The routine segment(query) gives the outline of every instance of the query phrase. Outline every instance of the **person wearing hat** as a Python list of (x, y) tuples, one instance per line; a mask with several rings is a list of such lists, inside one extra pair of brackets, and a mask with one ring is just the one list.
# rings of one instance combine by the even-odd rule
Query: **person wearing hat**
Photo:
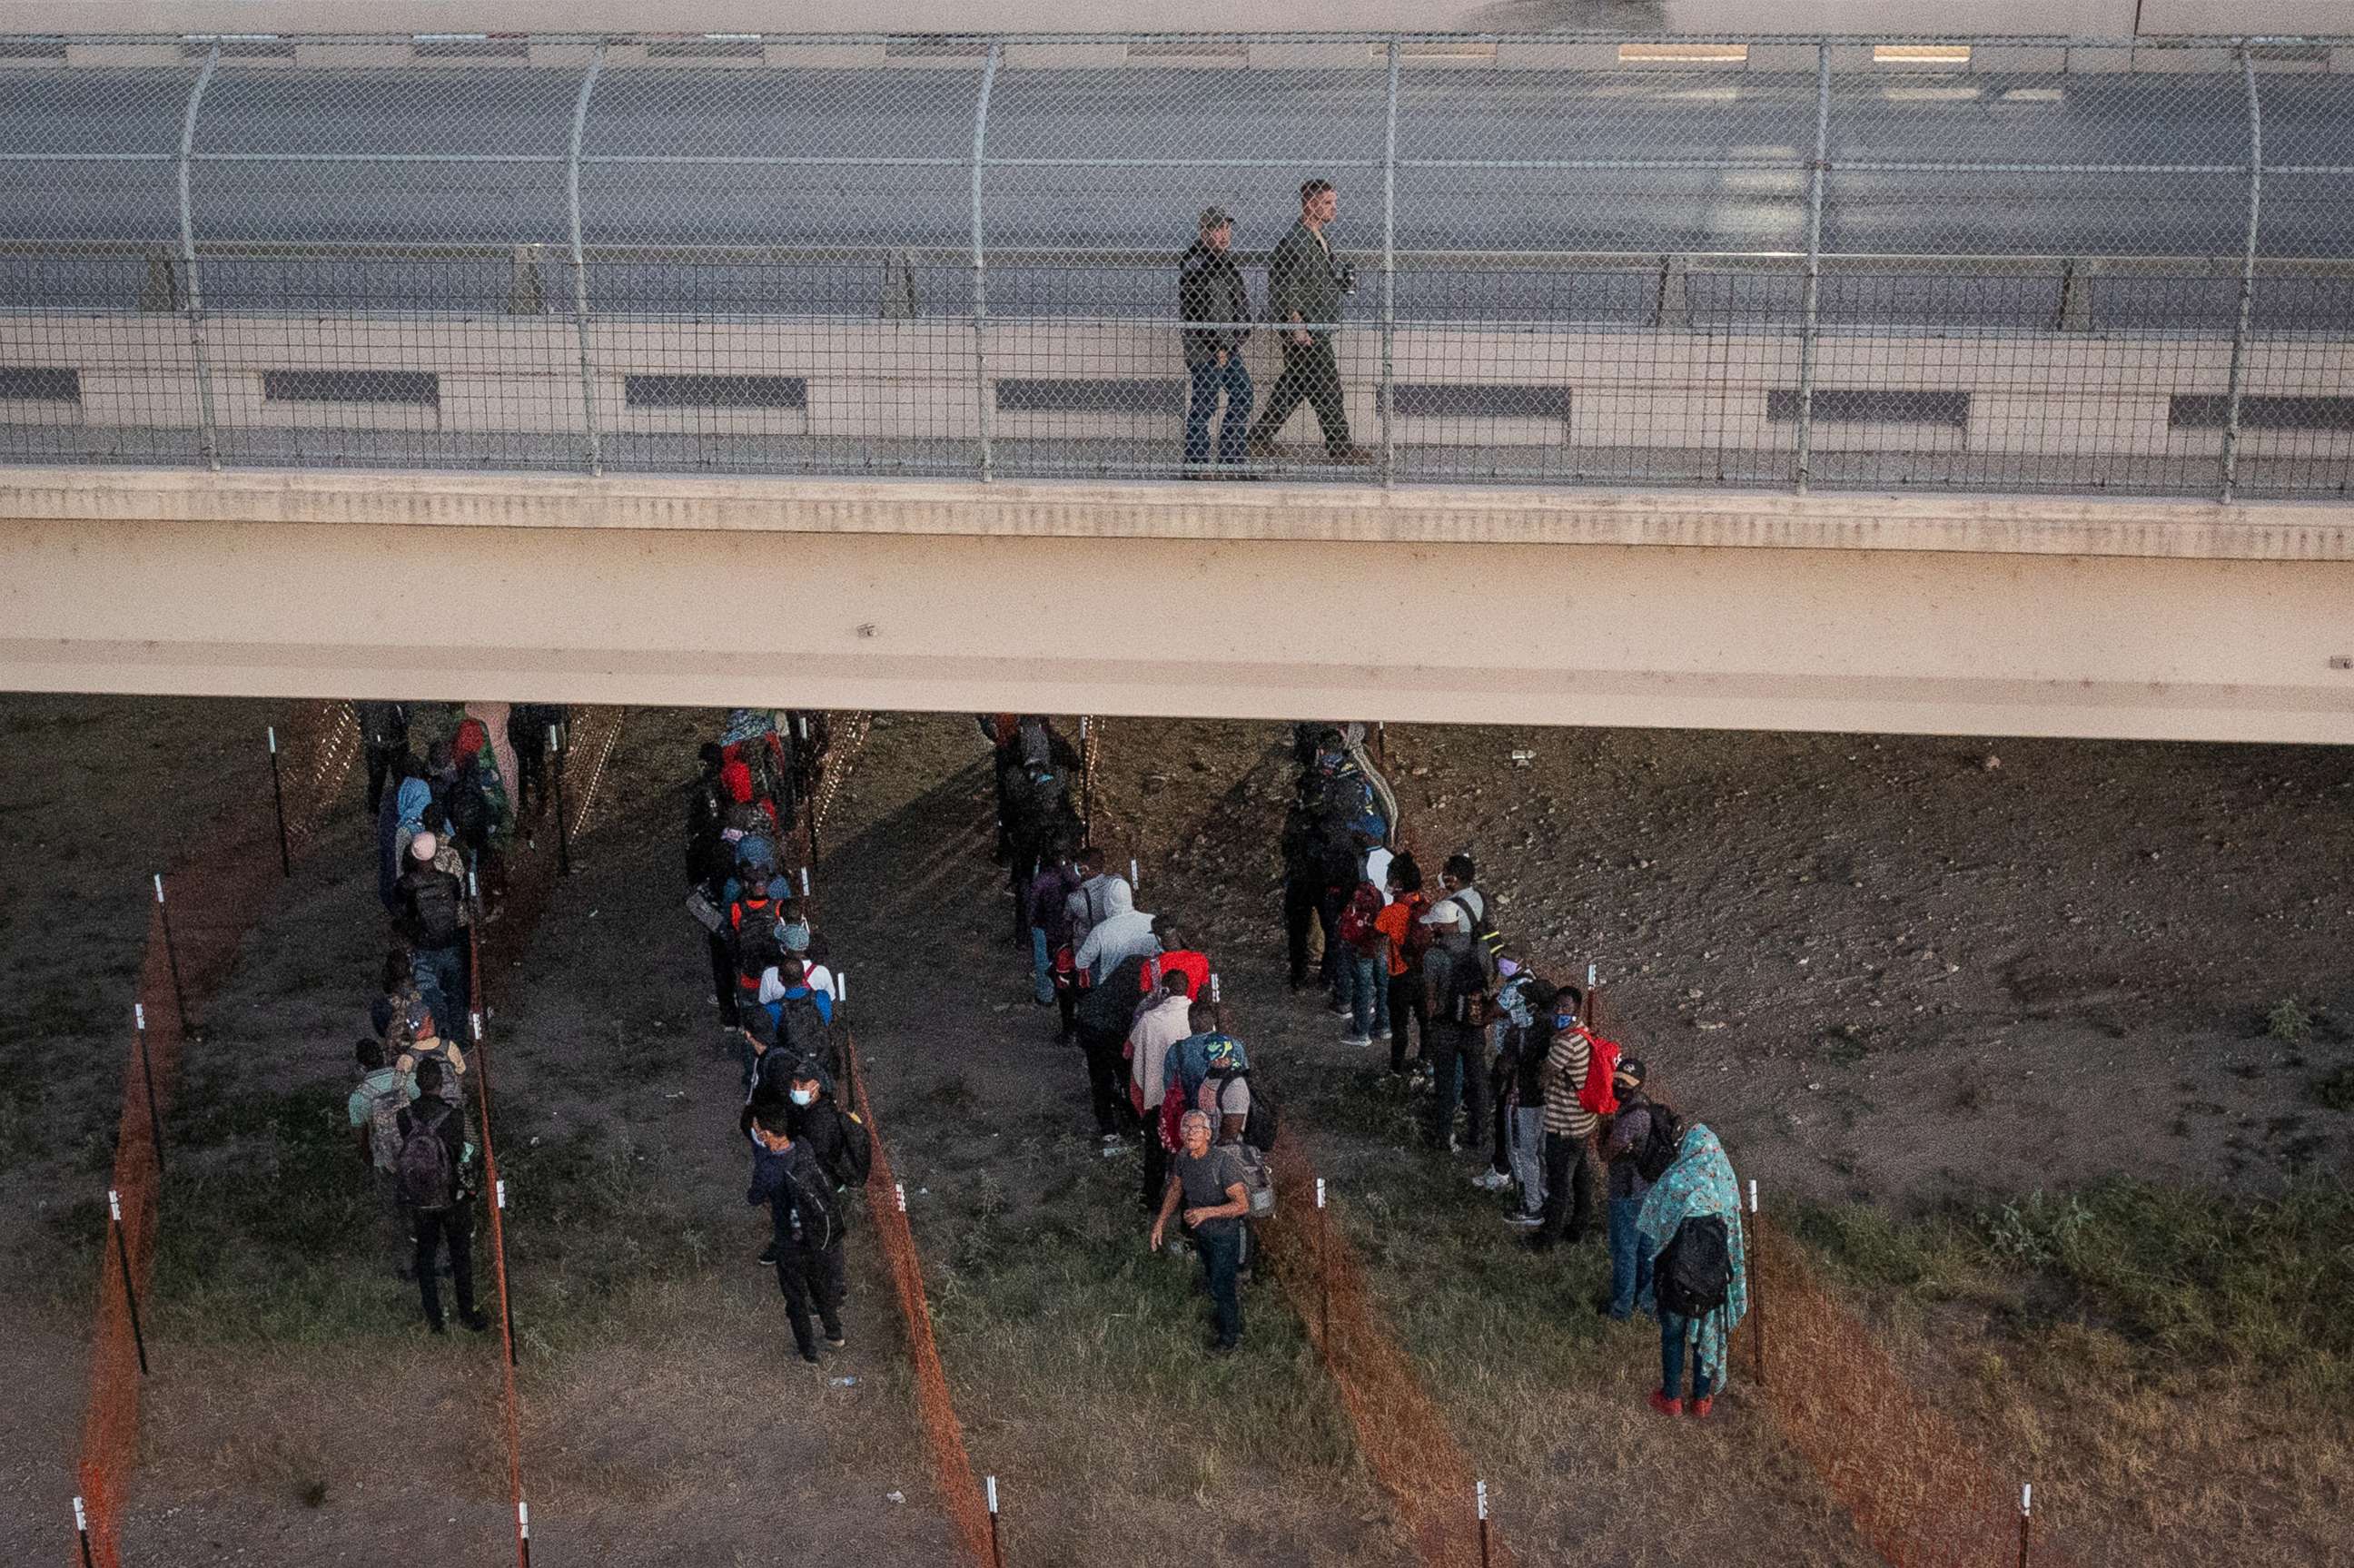
[(443, 1037), (432, 1010), (421, 1001), (409, 1007), (404, 1023), (405, 1039), (394, 1064), (398, 1074), (413, 1077), (422, 1065), (429, 1062), (437, 1065), (436, 1093), (452, 1105), (463, 1105), (463, 1076), (468, 1068), (460, 1045)]
[(1233, 227), (1231, 217), (1221, 207), (1210, 207), (1200, 215), (1199, 237), (1182, 257), (1179, 300), (1183, 353), (1192, 384), (1183, 456), (1189, 476), (1204, 477), (1211, 457), (1209, 425), (1223, 390), (1226, 407), (1218, 431), (1217, 463), (1234, 469), (1242, 463), (1255, 390), (1240, 350), (1248, 334), (1251, 309), (1245, 280), (1229, 255)]
[[(1426, 1033), (1433, 1075), (1432, 1112), (1426, 1140), (1435, 1148), (1481, 1150), (1488, 1140), (1489, 1064), (1484, 1022), (1469, 1015), (1473, 988), (1467, 977), (1475, 972), (1471, 915), (1452, 896), (1438, 900), (1420, 920), (1433, 936), (1423, 960), (1429, 1012)], [(1466, 1136), (1458, 1142), (1453, 1128), (1458, 1102), (1458, 1068), (1461, 1076), (1460, 1098), (1467, 1118)]]
[(463, 1018), (470, 999), (464, 975), (465, 918), (464, 884), (435, 863), (440, 842), (432, 832), (419, 831), (411, 840), (408, 848), (408, 864), (397, 884), (398, 933), (410, 944), (417, 986), (426, 1003), (440, 1016), (453, 1020)]
[(1603, 1310), (1612, 1320), (1626, 1321), (1631, 1315), (1638, 1300), (1650, 1295), (1653, 1259), (1639, 1244), (1637, 1221), (1651, 1184), (1641, 1176), (1637, 1157), (1647, 1144), (1655, 1110), (1642, 1089), (1648, 1072), (1641, 1059), (1622, 1056), (1612, 1076), (1618, 1108), (1601, 1152), (1606, 1166), (1606, 1205), (1612, 1288)]

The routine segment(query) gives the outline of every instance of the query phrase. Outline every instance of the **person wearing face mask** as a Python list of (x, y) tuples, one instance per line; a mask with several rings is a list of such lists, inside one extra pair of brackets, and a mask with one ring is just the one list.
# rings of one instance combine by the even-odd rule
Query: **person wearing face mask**
[(838, 1192), (864, 1185), (871, 1165), (871, 1141), (862, 1118), (842, 1107), (834, 1097), (831, 1083), (821, 1065), (803, 1058), (791, 1069), (786, 1090), (790, 1107), (786, 1113), (790, 1133), (796, 1143), (805, 1145)]

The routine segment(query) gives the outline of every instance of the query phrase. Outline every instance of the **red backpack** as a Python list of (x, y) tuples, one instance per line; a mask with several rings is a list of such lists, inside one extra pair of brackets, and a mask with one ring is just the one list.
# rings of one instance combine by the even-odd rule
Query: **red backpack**
[(1369, 882), (1360, 882), (1349, 904), (1338, 917), (1335, 933), (1338, 938), (1363, 951), (1375, 947), (1380, 938), (1373, 921), (1383, 906), (1381, 892)]
[(1618, 1108), (1613, 1076), (1625, 1052), (1618, 1044), (1595, 1034), (1581, 1026), (1577, 1032), (1589, 1044), (1590, 1057), (1586, 1076), (1577, 1094), (1578, 1102), (1585, 1109), (1598, 1116), (1615, 1115)]

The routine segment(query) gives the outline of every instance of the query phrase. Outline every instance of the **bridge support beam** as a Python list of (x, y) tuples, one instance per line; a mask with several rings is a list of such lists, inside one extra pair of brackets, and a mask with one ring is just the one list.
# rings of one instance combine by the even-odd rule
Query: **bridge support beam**
[(0, 472), (0, 687), (31, 690), (1047, 711), (2319, 742), (2354, 741), (2354, 510), (2066, 500), (1169, 485), (981, 484), (25, 469)]

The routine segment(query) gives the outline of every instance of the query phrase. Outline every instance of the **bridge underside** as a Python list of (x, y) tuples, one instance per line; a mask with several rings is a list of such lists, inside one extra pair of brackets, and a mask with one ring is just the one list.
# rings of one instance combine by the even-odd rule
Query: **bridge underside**
[(2340, 507), (1904, 497), (1380, 490), (1210, 484), (1036, 485), (17, 469), (0, 477), (0, 685), (17, 690), (414, 697), (1267, 716), (1337, 714), (1389, 719), (2314, 742), (2354, 742), (2354, 513)]

